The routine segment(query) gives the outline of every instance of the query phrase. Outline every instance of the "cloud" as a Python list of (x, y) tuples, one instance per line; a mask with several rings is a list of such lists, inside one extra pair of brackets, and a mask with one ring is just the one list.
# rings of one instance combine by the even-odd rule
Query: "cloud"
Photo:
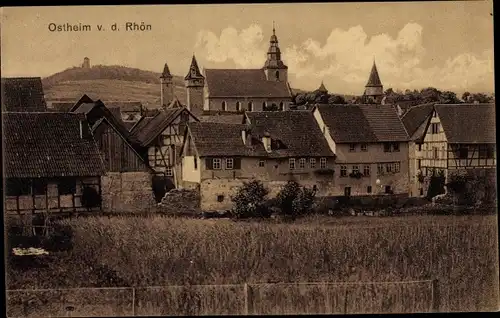
[[(428, 52), (423, 45), (423, 27), (416, 23), (408, 23), (394, 36), (383, 33), (369, 37), (361, 25), (343, 29), (337, 28), (332, 30), (324, 42), (310, 38), (300, 43), (294, 43), (287, 47), (281, 47), (283, 59), (289, 68), (290, 79), (294, 88), (315, 89), (323, 79), (328, 89), (334, 92), (360, 94), (364, 89), (374, 58), (385, 88), (392, 87), (396, 89), (419, 89), (430, 86), (458, 91), (488, 88), (493, 89), (493, 51), (489, 50), (480, 54), (464, 53), (449, 58), (442, 64), (429, 67), (422, 66)], [(259, 25), (253, 24), (244, 29), (238, 30), (231, 26), (222, 30), (219, 35), (209, 30), (201, 30), (197, 36), (196, 46), (201, 58), (208, 62), (224, 64), (227, 68), (231, 63), (240, 68), (261, 68), (265, 62), (268, 41)]]
[(219, 63), (229, 61), (233, 61), (237, 67), (248, 68), (262, 67), (266, 59), (266, 48), (263, 41), (263, 33), (262, 29), (259, 25), (253, 24), (239, 32), (234, 27), (229, 27), (222, 30), (220, 36), (208, 30), (203, 30), (198, 33), (196, 44), (196, 48), (201, 50), (204, 57), (207, 61)]
[(493, 87), (493, 51), (489, 50), (480, 55), (469, 53), (464, 53), (450, 58), (442, 65), (424, 68), (420, 65), (427, 54), (422, 41), (423, 27), (416, 23), (407, 23), (394, 38), (386, 34), (379, 34), (369, 38), (361, 26), (355, 26), (345, 30), (336, 28), (332, 31), (323, 44), (313, 39), (308, 39), (300, 45), (294, 45), (284, 50), (284, 58), (288, 64), (290, 73), (294, 75), (299, 82), (306, 82), (318, 77), (333, 90), (341, 92), (345, 91), (354, 93), (362, 91), (368, 77), (374, 58), (384, 86), (402, 89), (408, 88), (412, 89), (433, 86), (442, 89), (464, 90), (473, 87)]

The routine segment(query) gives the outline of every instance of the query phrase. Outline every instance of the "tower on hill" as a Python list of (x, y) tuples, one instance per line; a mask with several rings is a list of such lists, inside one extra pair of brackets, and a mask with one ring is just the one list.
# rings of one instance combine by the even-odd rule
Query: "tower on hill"
[(160, 75), (161, 83), (161, 107), (165, 107), (171, 103), (174, 97), (174, 92), (173, 77), (170, 72), (168, 65), (165, 63), (163, 71), (161, 77)]
[(281, 59), (281, 53), (280, 49), (278, 45), (278, 40), (275, 32), (274, 21), (273, 22), (273, 33), (270, 39), (270, 46), (267, 53), (267, 59), (265, 63), (264, 68), (267, 80), (272, 81), (276, 81), (287, 82), (287, 74), (288, 68)]
[(90, 67), (90, 59), (88, 57), (84, 57), (84, 62), (83, 60), (82, 68), (89, 69), (90, 69), (91, 65)]
[(324, 85), (323, 81), (322, 80), (320, 87), (316, 90), (321, 93), (328, 94), (328, 91)]
[(184, 77), (187, 91), (187, 107), (192, 113), (196, 115), (200, 115), (203, 111), (204, 99), (204, 93), (205, 77), (201, 73), (195, 57), (193, 53), (192, 60), (188, 74)]
[(384, 94), (383, 90), (383, 86), (380, 79), (376, 65), (374, 60), (368, 81), (365, 86), (365, 90), (363, 95), (365, 102), (370, 103), (375, 103), (380, 104), (383, 98)]

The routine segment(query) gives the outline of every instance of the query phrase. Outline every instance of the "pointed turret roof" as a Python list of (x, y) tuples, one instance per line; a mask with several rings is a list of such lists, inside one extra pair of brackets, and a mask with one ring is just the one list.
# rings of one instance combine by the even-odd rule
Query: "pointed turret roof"
[(193, 55), (191, 65), (188, 73), (185, 78), (185, 80), (187, 80), (195, 78), (204, 78), (200, 71), (194, 53)]
[(376, 61), (374, 61), (368, 81), (365, 87), (377, 87), (382, 86), (382, 85), (378, 72), (375, 62)]
[(161, 78), (171, 78), (172, 76), (171, 74), (167, 63), (165, 63), (164, 68), (162, 73)]
[(327, 93), (328, 91), (324, 85), (323, 81), (322, 81), (320, 86), (317, 90), (321, 92), (325, 92)]

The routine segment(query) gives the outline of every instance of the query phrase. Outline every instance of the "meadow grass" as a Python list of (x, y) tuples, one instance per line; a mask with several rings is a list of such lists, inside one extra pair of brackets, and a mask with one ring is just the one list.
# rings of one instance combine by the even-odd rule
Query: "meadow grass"
[[(174, 218), (157, 216), (145, 217), (97, 217), (79, 218), (61, 221), (73, 229), (73, 251), (64, 259), (69, 271), (78, 264), (89, 264), (112, 269), (125, 285), (137, 287), (148, 286), (261, 283), (272, 282), (351, 282), (396, 281), (439, 279), (440, 311), (476, 311), (498, 309), (498, 253), (496, 216), (435, 216), (376, 218), (372, 217), (342, 218), (313, 217), (299, 220), (292, 224), (274, 224), (270, 222), (236, 222), (229, 220), (205, 220)], [(73, 283), (66, 280), (67, 287), (81, 287), (84, 281), (76, 277)]]

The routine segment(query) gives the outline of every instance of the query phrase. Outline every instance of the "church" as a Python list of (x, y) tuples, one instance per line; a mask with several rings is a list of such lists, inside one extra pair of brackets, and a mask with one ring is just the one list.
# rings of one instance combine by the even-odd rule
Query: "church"
[[(256, 69), (205, 69), (201, 72), (196, 59), (193, 55), (188, 74), (184, 77), (187, 96), (187, 107), (194, 115), (201, 115), (205, 113), (218, 112), (237, 113), (247, 111), (280, 110), (288, 110), (292, 100), (292, 90), (288, 81), (288, 68), (283, 62), (274, 26), (271, 38), (266, 61), (262, 68)], [(174, 97), (174, 87), (171, 75), (167, 64), (165, 64), (161, 79), (161, 103), (163, 107), (170, 104)]]

